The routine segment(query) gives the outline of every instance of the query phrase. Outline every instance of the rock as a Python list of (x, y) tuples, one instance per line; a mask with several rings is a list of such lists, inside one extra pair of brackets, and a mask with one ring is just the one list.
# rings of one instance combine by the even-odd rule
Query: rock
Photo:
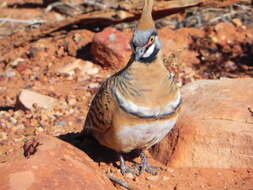
[(177, 30), (173, 30), (168, 27), (163, 27), (163, 28), (159, 30), (159, 36), (161, 40), (162, 46), (163, 44), (162, 50), (164, 54), (164, 55), (168, 55), (172, 53), (178, 57), (178, 61), (177, 62), (181, 64), (188, 64), (199, 63), (198, 54), (198, 53), (191, 50), (190, 49), (191, 44), (193, 43), (192, 36), (200, 37), (204, 37), (204, 33), (203, 30), (198, 29), (194, 28), (182, 28)]
[(18, 189), (27, 189), (31, 190), (42, 189), (76, 189), (89, 190), (93, 189), (100, 190), (110, 190), (115, 189), (109, 180), (104, 176), (96, 165), (85, 153), (69, 144), (62, 141), (54, 137), (44, 136), (33, 142), (35, 146), (28, 146), (33, 148), (33, 154), (28, 158), (24, 158), (18, 161), (0, 164), (1, 173), (0, 174), (1, 179), (0, 182), (1, 189), (9, 190)]
[(251, 29), (243, 29), (239, 27), (237, 27), (232, 24), (222, 23), (217, 23), (219, 24), (215, 25), (214, 30), (211, 31), (209, 35), (213, 42), (214, 42), (218, 43), (222, 45), (231, 44), (235, 42), (240, 42), (245, 43), (249, 42), (253, 40), (253, 30)]
[(54, 108), (54, 106), (56, 106), (58, 102), (57, 99), (44, 95), (38, 93), (27, 89), (22, 89), (20, 93), (17, 98), (16, 106), (14, 107), (21, 109), (27, 109), (31, 110), (33, 109), (33, 105), (44, 108), (45, 109), (50, 110)]
[(154, 175), (156, 176), (148, 176), (144, 179), (151, 181), (158, 181), (160, 177), (159, 175)]
[(94, 33), (88, 30), (81, 29), (83, 30), (75, 30), (68, 33), (64, 41), (64, 45), (66, 49), (68, 52), (68, 54), (74, 57), (86, 56), (84, 55), (88, 53), (88, 52), (86, 48), (89, 43), (91, 43), (94, 35)]
[(131, 54), (131, 48), (129, 44), (130, 39), (131, 37), (131, 33), (127, 31), (128, 32), (122, 32), (110, 27), (109, 27), (104, 30), (103, 31), (96, 34), (94, 36), (91, 48), (91, 52), (93, 56), (94, 59), (103, 66), (106, 67), (110, 67), (116, 69), (121, 68), (125, 65), (126, 65), (129, 58)]
[(223, 79), (221, 80), (202, 80), (187, 84), (182, 89), (183, 102), (180, 117), (178, 121), (177, 126), (162, 142), (151, 149), (151, 153), (155, 159), (167, 165), (174, 167), (192, 167), (215, 168), (253, 168), (253, 117), (249, 109), (253, 107), (253, 79)]
[(13, 77), (17, 76), (16, 75), (15, 69), (14, 71), (12, 68), (7, 68), (5, 72), (5, 75), (10, 78)]
[(82, 75), (93, 75), (98, 73), (99, 71), (98, 67), (97, 67), (91, 62), (87, 61), (83, 62), (82, 60), (78, 59), (73, 62), (63, 65), (63, 66), (56, 69), (56, 72), (70, 75), (74, 75), (75, 74), (75, 70), (78, 69), (80, 70)]

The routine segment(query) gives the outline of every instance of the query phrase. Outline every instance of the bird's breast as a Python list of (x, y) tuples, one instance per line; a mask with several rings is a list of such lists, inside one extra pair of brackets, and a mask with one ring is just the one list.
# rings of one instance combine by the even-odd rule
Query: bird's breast
[(139, 149), (148, 148), (157, 143), (161, 141), (169, 132), (173, 127), (175, 124), (177, 120), (177, 115), (173, 116), (175, 117), (169, 117), (171, 118), (161, 120), (157, 120), (145, 121), (134, 124), (124, 124), (121, 128), (116, 134), (116, 138), (117, 138), (120, 145), (121, 145), (122, 149), (121, 151), (126, 152), (130, 151), (134, 149)]
[(147, 95), (145, 96), (137, 97), (130, 99), (132, 98), (127, 97), (123, 94), (117, 89), (115, 89), (117, 88), (113, 89), (114, 96), (116, 97), (118, 104), (122, 109), (128, 113), (144, 118), (157, 117), (161, 117), (165, 115), (169, 115), (173, 113), (177, 108), (180, 104), (181, 100), (181, 96), (179, 91), (175, 91), (175, 93), (171, 96), (165, 97), (163, 101), (161, 103), (160, 101), (161, 99), (158, 94), (158, 98), (153, 98)]

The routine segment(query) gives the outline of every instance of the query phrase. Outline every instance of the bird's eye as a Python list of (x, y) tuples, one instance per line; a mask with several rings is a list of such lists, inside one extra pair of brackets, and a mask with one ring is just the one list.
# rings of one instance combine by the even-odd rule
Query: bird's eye
[(152, 42), (153, 43), (155, 39), (155, 36), (153, 34), (150, 38), (150, 42)]

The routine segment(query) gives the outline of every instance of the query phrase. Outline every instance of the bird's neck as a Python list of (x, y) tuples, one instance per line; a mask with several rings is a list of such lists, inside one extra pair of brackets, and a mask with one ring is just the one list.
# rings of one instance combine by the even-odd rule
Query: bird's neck
[(144, 62), (134, 61), (126, 68), (126, 72), (133, 78), (137, 80), (145, 80), (145, 82), (150, 83), (147, 81), (152, 81), (154, 78), (159, 76), (159, 78), (163, 77), (165, 74), (167, 77), (168, 73), (168, 72), (163, 63), (162, 54), (161, 50), (152, 61), (153, 62)]
[(169, 76), (169, 73), (163, 63), (162, 59), (162, 55), (163, 54), (159, 53), (154, 61), (147, 64), (140, 62), (134, 61), (129, 63), (116, 77), (117, 83), (115, 83), (118, 88), (114, 89), (117, 93), (115, 92), (116, 96), (125, 102), (129, 101), (135, 104), (135, 105), (144, 106), (150, 105), (151, 107), (159, 105), (159, 106), (163, 105), (167, 105), (167, 100), (174, 97), (176, 92), (174, 82)]
[(129, 82), (127, 83), (131, 86), (147, 92), (151, 90), (154, 91), (159, 90), (164, 87), (165, 83), (168, 83), (169, 74), (166, 68), (163, 63), (162, 57), (162, 53), (160, 51), (157, 55), (156, 60), (155, 58), (152, 62), (146, 63), (135, 61), (129, 62), (129, 64), (120, 72), (122, 73), (121, 77), (122, 77)]

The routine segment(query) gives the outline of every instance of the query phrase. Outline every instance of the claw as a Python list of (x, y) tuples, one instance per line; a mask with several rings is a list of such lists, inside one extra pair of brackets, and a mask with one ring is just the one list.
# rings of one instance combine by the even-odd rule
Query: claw
[(138, 174), (135, 168), (129, 167), (131, 166), (126, 165), (123, 157), (120, 153), (119, 155), (120, 161), (120, 170), (122, 175), (125, 175), (127, 173), (131, 173), (135, 176), (139, 175)]
[(135, 176), (139, 176), (145, 172), (149, 173), (153, 175), (157, 175), (157, 170), (161, 170), (162, 168), (149, 165), (147, 158), (144, 153), (143, 151), (140, 153), (141, 163), (136, 163), (137, 168), (133, 168), (125, 164), (124, 158), (123, 158), (122, 154), (119, 154), (120, 164), (120, 170), (122, 175), (125, 175), (127, 173), (131, 173)]
[(146, 172), (151, 174), (153, 175), (157, 175), (157, 170), (159, 170), (162, 168), (158, 167), (157, 167), (149, 165), (147, 158), (144, 153), (143, 150), (140, 154), (141, 159), (141, 163), (136, 165), (140, 166), (139, 167), (139, 172), (138, 176), (139, 176), (144, 173), (143, 172), (147, 171)]

